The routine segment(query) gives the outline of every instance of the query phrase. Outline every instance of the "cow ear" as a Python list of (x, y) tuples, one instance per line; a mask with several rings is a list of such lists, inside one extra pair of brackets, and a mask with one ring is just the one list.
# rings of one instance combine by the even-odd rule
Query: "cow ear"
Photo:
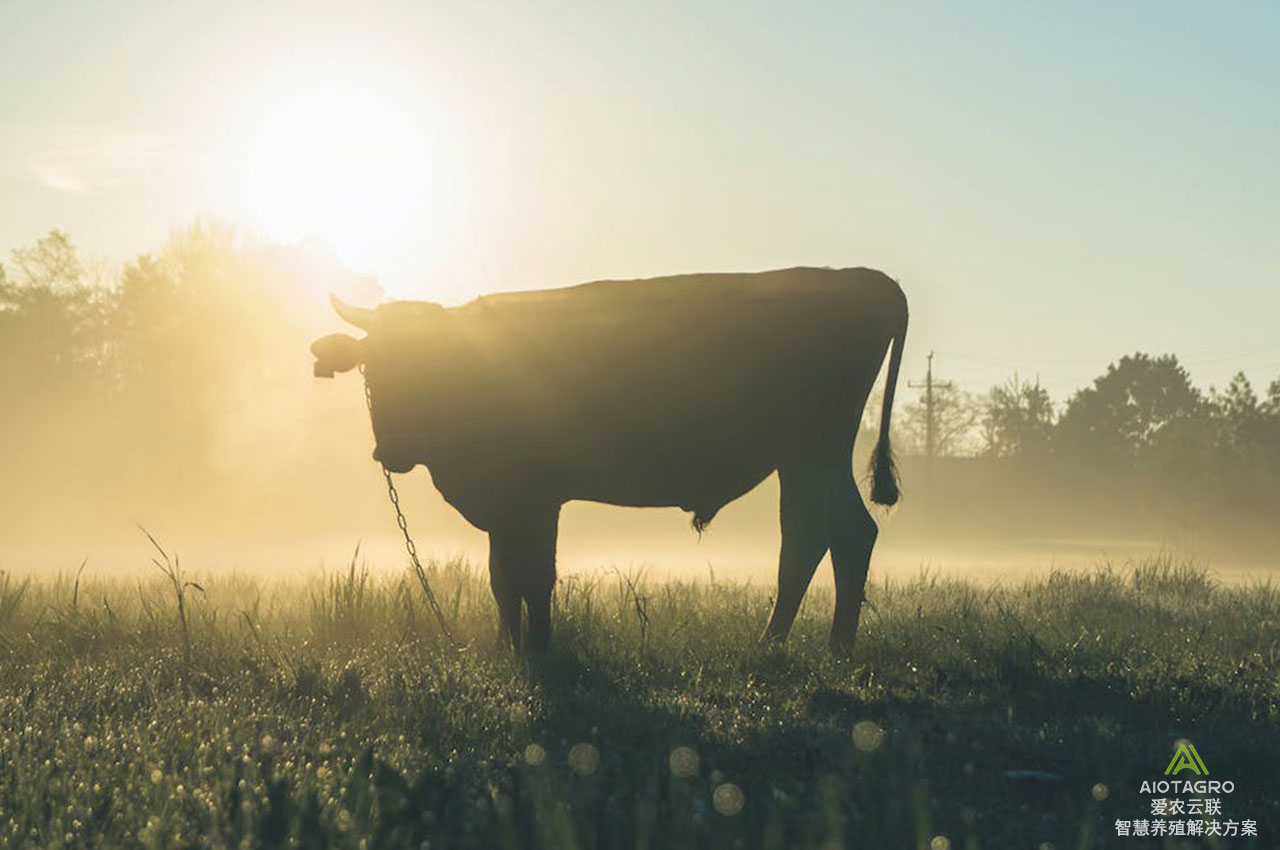
[(309, 348), (317, 360), (314, 365), (314, 374), (318, 377), (333, 377), (334, 372), (346, 372), (363, 363), (363, 341), (344, 334), (331, 334), (314, 341)]

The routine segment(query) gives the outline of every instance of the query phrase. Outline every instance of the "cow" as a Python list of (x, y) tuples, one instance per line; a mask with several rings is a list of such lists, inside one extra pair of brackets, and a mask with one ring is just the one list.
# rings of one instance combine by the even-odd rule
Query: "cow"
[[(743, 495), (775, 471), (779, 474), (781, 542), (777, 594), (762, 640), (785, 640), (819, 561), (831, 551), (837, 596), (829, 643), (846, 651), (855, 639), (877, 524), (862, 501), (852, 470), (852, 451), (866, 402), (886, 354), (890, 353), (876, 445), (870, 462), (870, 502), (890, 507), (900, 499), (890, 440), (890, 418), (908, 319), (906, 298), (897, 282), (876, 269), (799, 268), (755, 273), (694, 274), (638, 280), (604, 280), (563, 288), (486, 295), (454, 308), (408, 300), (363, 309), (332, 299), (337, 314), (367, 336), (329, 335), (312, 343), (317, 376), (363, 367), (375, 440), (373, 458), (397, 474), (425, 465), (443, 498), (489, 538), (489, 576), (504, 635), (517, 652), (545, 649), (550, 638), (558, 520), (562, 504), (575, 499), (638, 507), (675, 506), (689, 512), (699, 534), (723, 506)], [(522, 635), (522, 604), (527, 610), (527, 636)]]

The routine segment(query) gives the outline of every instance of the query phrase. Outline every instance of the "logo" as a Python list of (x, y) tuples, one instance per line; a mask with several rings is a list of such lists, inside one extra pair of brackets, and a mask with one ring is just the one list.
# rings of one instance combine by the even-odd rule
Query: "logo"
[[(1164, 773), (1167, 779), (1141, 780), (1139, 795), (1150, 797), (1149, 810), (1134, 818), (1119, 818), (1114, 821), (1116, 837), (1170, 838), (1187, 837), (1259, 837), (1258, 820), (1245, 817), (1238, 820), (1228, 816), (1227, 809), (1236, 785), (1231, 779), (1205, 779), (1209, 772), (1194, 745), (1187, 739), (1174, 741), (1175, 752)], [(1106, 800), (1106, 784), (1100, 783), (1095, 787), (1094, 800)], [(1178, 779), (1176, 774), (1189, 769), (1198, 779)], [(1210, 841), (1211, 846), (1218, 846), (1220, 842)]]
[(1188, 768), (1197, 775), (1202, 776), (1208, 775), (1209, 771), (1195, 749), (1194, 745), (1189, 742), (1182, 742), (1178, 747), (1174, 755), (1164, 773), (1166, 775), (1175, 775)]

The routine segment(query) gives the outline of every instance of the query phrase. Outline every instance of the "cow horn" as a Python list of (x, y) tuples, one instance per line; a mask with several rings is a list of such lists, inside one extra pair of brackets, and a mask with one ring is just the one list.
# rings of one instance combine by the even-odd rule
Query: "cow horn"
[(330, 298), (333, 308), (341, 318), (350, 324), (365, 331), (371, 331), (374, 324), (375, 311), (371, 309), (352, 306), (344, 302), (332, 293)]

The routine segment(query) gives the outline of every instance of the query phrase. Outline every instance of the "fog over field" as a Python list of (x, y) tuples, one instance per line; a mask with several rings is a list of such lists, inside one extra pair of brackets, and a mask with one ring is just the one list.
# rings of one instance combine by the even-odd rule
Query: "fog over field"
[[(235, 1), (205, 9), (197, 27), (180, 8), (140, 2), (132, 13), (77, 2), (62, 12), (15, 3), (0, 11), (0, 109), (7, 129), (0, 148), (0, 569), (23, 572), (148, 569), (142, 524), (201, 568), (296, 572), (344, 562), (357, 543), (379, 570), (402, 565), (356, 376), (314, 380), (309, 342), (344, 327), (327, 305), (330, 291), (359, 306), (407, 297), (454, 306), (486, 293), (669, 274), (814, 266), (879, 268), (902, 284), (912, 313), (893, 423), (905, 498), (883, 525), (872, 574), (912, 575), (924, 567), (985, 579), (1173, 550), (1228, 575), (1262, 574), (1275, 562), (1280, 430), (1275, 144), (1279, 129), (1272, 10), (1127, 8), (912, 10), (811, 5), (804, 14), (699, 4), (687, 9), (429, 9), (399, 0), (315, 10)], [(563, 519), (562, 570), (628, 569), (769, 579), (777, 550), (776, 480), (726, 508), (700, 540), (679, 513), (570, 505)], [(402, 484), (411, 526), (427, 552), (483, 559), (484, 539), (439, 501), (420, 470)], [(873, 393), (858, 451), (870, 451), (883, 378)]]
[[(153, 252), (97, 270), (60, 230), (12, 251), (0, 291), (5, 419), (0, 424), (0, 463), (7, 483), (0, 500), (0, 568), (23, 575), (68, 572), (87, 560), (90, 573), (109, 575), (152, 568), (143, 526), (199, 571), (295, 575), (346, 563), (357, 545), (373, 569), (398, 571), (406, 561), (380, 469), (370, 456), (374, 442), (358, 374), (322, 381), (311, 374), (310, 340), (342, 325), (319, 293), (330, 291), (367, 304), (383, 295), (374, 277), (351, 272), (323, 247), (278, 245), (227, 224), (202, 222), (177, 230)], [(1280, 379), (1256, 390), (1242, 371), (1221, 388), (1199, 386), (1173, 354), (1097, 353), (1098, 378), (1057, 398), (1008, 363), (1009, 376), (978, 393), (939, 377), (932, 389), (908, 375), (900, 383), (892, 430), (905, 496), (893, 509), (875, 511), (882, 530), (871, 575), (913, 578), (922, 571), (983, 581), (1042, 575), (1053, 569), (1085, 569), (1164, 551), (1195, 560), (1228, 581), (1267, 575), (1280, 547), (1273, 523), (1280, 463)], [(775, 577), (779, 536), (775, 476), (724, 509), (701, 535), (682, 511), (571, 503), (564, 512), (559, 545), (562, 573), (643, 570), (652, 577), (721, 577), (767, 584)], [(396, 477), (412, 532), (424, 554), (484, 564), (488, 541), (440, 498), (424, 468)], [(863, 480), (879, 414), (880, 376), (851, 463)], [(909, 336), (908, 348), (929, 343)]]

